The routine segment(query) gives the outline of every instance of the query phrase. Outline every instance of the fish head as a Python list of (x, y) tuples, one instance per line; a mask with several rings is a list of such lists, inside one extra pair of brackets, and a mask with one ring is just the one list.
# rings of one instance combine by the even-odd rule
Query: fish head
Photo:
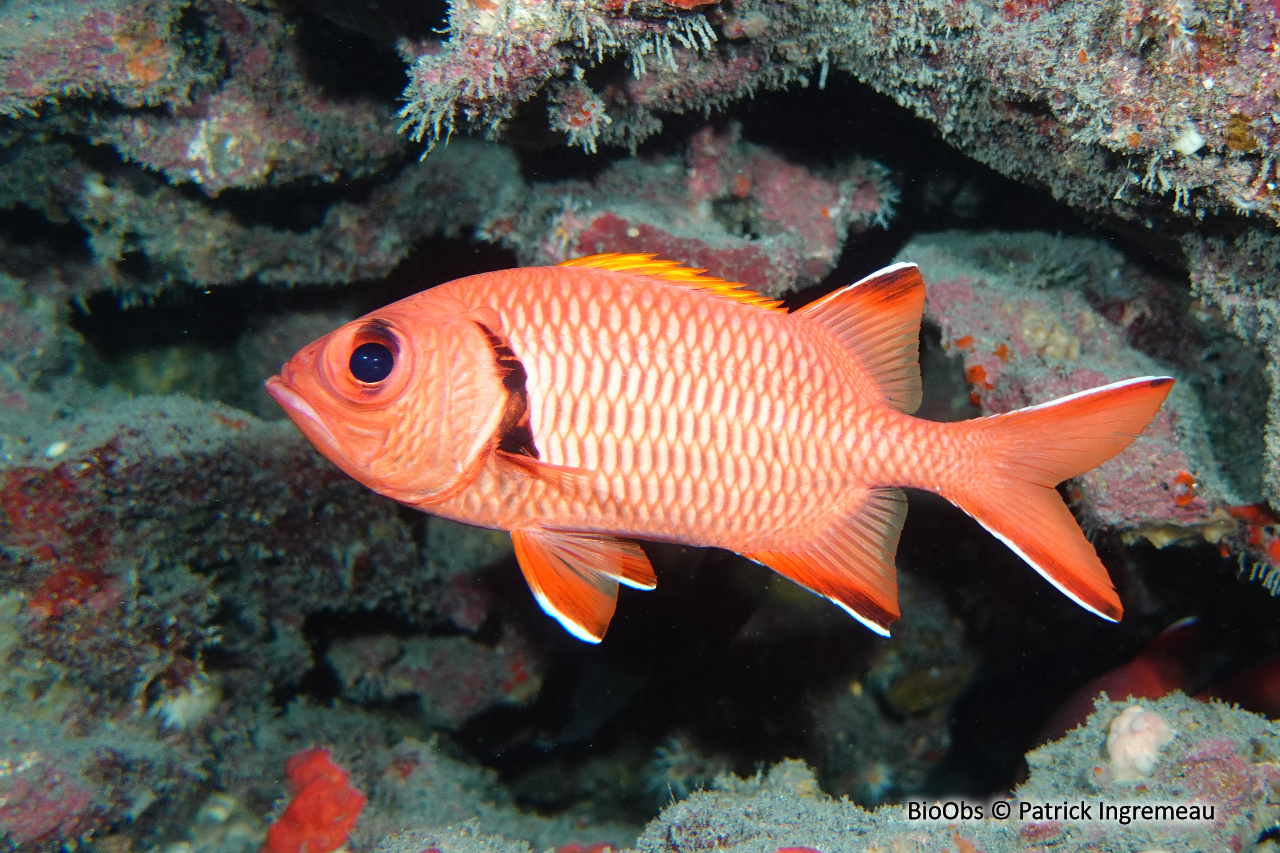
[(509, 395), (482, 322), (468, 314), (415, 311), (411, 298), (347, 324), (304, 347), (266, 382), (266, 388), (308, 440), (341, 470), (381, 494), (412, 506), (425, 506), (450, 498), (474, 481), (496, 442)]

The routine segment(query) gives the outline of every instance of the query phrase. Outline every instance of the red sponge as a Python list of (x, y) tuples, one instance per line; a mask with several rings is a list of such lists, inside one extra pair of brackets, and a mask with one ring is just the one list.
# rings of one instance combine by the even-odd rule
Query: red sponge
[(327, 749), (314, 748), (299, 752), (286, 762), (286, 774), (294, 797), (278, 819), (269, 829), (262, 853), (330, 853), (344, 845), (366, 802), (366, 798), (349, 784), (348, 774), (332, 762)]

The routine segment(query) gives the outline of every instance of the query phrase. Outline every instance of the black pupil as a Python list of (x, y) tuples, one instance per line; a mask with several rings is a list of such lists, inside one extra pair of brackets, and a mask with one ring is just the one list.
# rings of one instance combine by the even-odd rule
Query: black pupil
[(353, 351), (350, 361), (350, 371), (354, 378), (361, 382), (368, 383), (377, 383), (385, 379), (391, 372), (394, 366), (394, 356), (390, 349), (383, 344), (375, 342), (367, 342), (359, 346)]

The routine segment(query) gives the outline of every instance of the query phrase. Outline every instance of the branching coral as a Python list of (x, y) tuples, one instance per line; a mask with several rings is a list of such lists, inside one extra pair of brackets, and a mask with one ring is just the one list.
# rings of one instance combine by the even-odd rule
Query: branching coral
[[(718, 37), (706, 18), (689, 3), (594, 3), (581, 0), (534, 2), (525, 0), (452, 4), (447, 41), (402, 42), (399, 50), (409, 64), (410, 81), (403, 94), (402, 130), (429, 150), (448, 139), (460, 124), (492, 134), (498, 133), (520, 103), (530, 99), (549, 82), (565, 75), (571, 76), (550, 92), (549, 128), (568, 135), (570, 143), (593, 153), (602, 128), (613, 120), (606, 113), (606, 100), (583, 82), (584, 69), (596, 68), (614, 55), (626, 55), (634, 77), (645, 77), (651, 63), (670, 72), (679, 70), (684, 57), (711, 50)], [(617, 128), (619, 137), (643, 138), (642, 127), (659, 128), (660, 124), (638, 120), (627, 129)]]

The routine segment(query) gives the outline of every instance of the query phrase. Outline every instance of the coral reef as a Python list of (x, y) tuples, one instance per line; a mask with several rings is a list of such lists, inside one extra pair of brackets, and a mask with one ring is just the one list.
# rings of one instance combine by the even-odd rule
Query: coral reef
[(125, 158), (164, 175), (173, 184), (193, 182), (211, 196), (230, 188), (250, 188), (267, 184), (282, 184), (302, 178), (331, 181), (370, 174), (394, 162), (403, 147), (389, 131), (395, 126), (384, 107), (370, 100), (327, 98), (303, 76), (292, 28), (278, 15), (242, 3), (212, 2), (204, 9), (205, 27), (219, 34), (219, 59), (224, 68), (215, 90), (201, 91), (189, 105), (173, 105), (167, 115), (141, 113), (96, 117), (88, 129), (89, 140), (111, 145)]
[(27, 286), (25, 282), (0, 273), (0, 314), (8, 319), (0, 326), (0, 405), (14, 409), (26, 408), (26, 390), (53, 381), (74, 363), (79, 341), (66, 325), (66, 309), (55, 296)]
[[(693, 105), (669, 88), (657, 98), (632, 91), (598, 94), (585, 79), (584, 72), (615, 54), (627, 53), (636, 83), (653, 84), (650, 77), (677, 76), (687, 58), (711, 53), (718, 36), (703, 13), (683, 4), (646, 3), (643, 9), (607, 2), (599, 3), (511, 3), (504, 7), (458, 3), (450, 5), (448, 39), (401, 43), (401, 52), (411, 68), (400, 114), (412, 138), (425, 143), (428, 150), (451, 136), (460, 118), (469, 126), (496, 136), (522, 101), (532, 98), (548, 81), (568, 76), (550, 96), (549, 128), (566, 134), (570, 143), (594, 151), (598, 140), (636, 144), (662, 127), (647, 105), (661, 99), (665, 109), (680, 111)], [(751, 91), (739, 83), (737, 95)]]
[[(714, 4), (550, 4), (512, 1), (502, 11), (462, 2), (450, 3), (448, 38), (404, 47), (411, 69), (402, 116), (413, 137), (432, 145), (451, 134), (458, 120), (492, 135), (503, 128), (519, 105), (555, 79), (548, 124), (590, 150), (600, 141), (634, 143), (662, 128), (657, 112), (680, 113), (719, 106), (760, 89), (797, 81), (825, 84), (832, 69), (846, 70), (936, 124), (953, 143), (1007, 175), (1037, 179), (1072, 204), (1140, 219), (1163, 209), (1184, 214), (1228, 210), (1280, 218), (1274, 199), (1274, 153), (1280, 141), (1271, 116), (1277, 21), (1270, 3), (1194, 3), (1189, 0), (1132, 0), (1122, 3), (1055, 2), (951, 3), (892, 0), (855, 4), (827, 2), (793, 5), (757, 0), (725, 7)], [(628, 58), (629, 75), (606, 60), (616, 54)]]
[(0, 32), (0, 113), (10, 116), (35, 115), (45, 106), (61, 99), (79, 96), (104, 96), (126, 107), (185, 103), (194, 87), (208, 82), (212, 71), (203, 65), (199, 50), (189, 52), (184, 37), (188, 22), (182, 20), (185, 2), (119, 0), (69, 6), (61, 3), (38, 0), (5, 11), (6, 25)]
[[(67, 840), (88, 837), (127, 815), (138, 815), (160, 798), (179, 796), (201, 784), (207, 753), (188, 744), (167, 742), (157, 735), (153, 721), (125, 713), (108, 716), (96, 713), (74, 689), (29, 668), (14, 668), (0, 679), (6, 708), (0, 715), (0, 838), (13, 849), (56, 850)], [(11, 593), (0, 600), (5, 617), (20, 620), (20, 600)], [(17, 637), (11, 637), (10, 653), (19, 651)]]
[[(870, 812), (824, 795), (803, 762), (784, 762), (752, 778), (722, 777), (714, 790), (695, 794), (668, 807), (645, 830), (632, 849), (639, 853), (712, 849), (749, 851), (812, 850), (835, 853), (871, 850), (930, 850), (991, 851), (1076, 849), (1158, 849), (1175, 853), (1212, 849), (1252, 849), (1257, 837), (1273, 825), (1280, 813), (1266, 792), (1276, 784), (1280, 739), (1274, 723), (1222, 705), (1199, 703), (1180, 695), (1133, 707), (1140, 714), (1171, 720), (1176, 734), (1153, 759), (1144, 785), (1138, 789), (1101, 774), (1110, 729), (1122, 715), (1136, 713), (1121, 705), (1101, 700), (1088, 724), (1031, 754), (1032, 778), (1005, 798), (983, 803), (959, 801), (915, 801)], [(529, 849), (464, 829), (414, 830), (386, 838), (374, 849), (380, 853), (413, 853), (433, 849), (446, 853), (472, 853)], [(1178, 805), (1184, 806), (1182, 819), (1172, 819)], [(1009, 812), (991, 811), (998, 804)]]
[(536, 697), (542, 684), (534, 652), (520, 636), (486, 647), (467, 637), (413, 637), (401, 639), (383, 634), (336, 641), (325, 656), (340, 678), (346, 696), (359, 702), (383, 702), (402, 697), (414, 697), (425, 724), (444, 729), (455, 729), (476, 715), (499, 704), (523, 704)]
[(1133, 0), (1103, 4), (1067, 1), (988, 4), (877, 2), (834, 13), (848, 37), (830, 59), (938, 125), (958, 147), (1007, 175), (1036, 179), (1071, 204), (1133, 218), (1169, 218), (1167, 211), (1200, 216), (1220, 210), (1279, 215), (1270, 201), (1274, 149), (1280, 141), (1270, 117), (1274, 94), (1268, 82), (1275, 72), (1276, 17), (1272, 5), (1260, 2), (1219, 3), (1184, 0)]
[[(525, 263), (552, 263), (587, 252), (647, 250), (701, 264), (773, 293), (816, 283), (831, 269), (849, 231), (888, 224), (897, 195), (882, 167), (861, 158), (818, 174), (738, 140), (735, 132), (718, 135), (707, 129), (695, 137), (685, 160), (692, 174), (682, 175), (679, 161), (619, 164), (591, 185), (554, 183), (525, 185), (509, 149), (462, 140), (398, 171), (358, 202), (343, 200), (329, 207), (320, 221), (304, 230), (247, 222), (151, 179), (120, 179), (91, 169), (63, 146), (18, 146), (16, 156), (26, 159), (31, 174), (60, 174), (60, 180), (32, 186), (26, 171), (0, 197), (46, 210), (51, 217), (76, 223), (88, 232), (92, 266), (75, 270), (61, 288), (82, 297), (108, 286), (133, 299), (179, 282), (202, 287), (249, 281), (283, 285), (345, 282), (388, 275), (421, 239), (432, 234), (460, 234), (478, 225), (484, 237), (516, 248)], [(145, 266), (143, 281), (131, 271)]]
[[(949, 819), (912, 818), (911, 803), (866, 812), (846, 802), (834, 802), (816, 791), (788, 790), (769, 776), (731, 791), (700, 793), (669, 808), (648, 827), (635, 846), (637, 851), (684, 850), (713, 846), (730, 849), (755, 850), (799, 847), (824, 851), (957, 849), (968, 850), (1070, 849), (1083, 842), (1105, 849), (1114, 842), (1132, 850), (1155, 846), (1162, 850), (1245, 849), (1275, 818), (1275, 808), (1261, 793), (1274, 777), (1275, 729), (1260, 719), (1219, 705), (1207, 706), (1179, 697), (1152, 704), (1150, 713), (1166, 714), (1187, 731), (1153, 767), (1153, 776), (1141, 792), (1094, 781), (1096, 774), (1087, 769), (1103, 752), (1109, 724), (1122, 712), (1120, 706), (1103, 702), (1087, 725), (1032, 755), (1031, 780), (1011, 793), (1009, 820), (990, 812), (993, 803), (971, 804), (969, 820), (960, 816), (959, 801)], [(1179, 823), (1109, 820), (1100, 813), (1102, 803), (1133, 806), (1149, 803), (1215, 804), (1213, 820)], [(1062, 803), (1093, 804), (1092, 820), (1042, 819), (1037, 816)], [(930, 802), (914, 802), (926, 814)], [(981, 819), (973, 814), (973, 808), (983, 808)]]
[[(266, 727), (271, 690), (290, 690), (313, 665), (306, 619), (330, 612), (384, 612), (425, 630), (448, 625), (454, 587), (423, 566), (424, 557), (395, 509), (334, 472), (281, 423), (267, 424), (243, 412), (175, 397), (122, 400), (109, 393), (82, 390), (62, 399), (27, 389), (24, 409), (4, 409), (0, 477), (0, 597), (6, 613), (0, 696), (6, 704), (3, 731), (5, 806), (0, 812), (0, 831), (13, 843), (37, 845), (93, 835), (162, 801), (184, 801), (212, 779), (234, 789), (234, 778), (252, 778), (256, 762), (214, 763), (214, 740)], [(492, 688), (531, 697), (538, 690), (532, 651), (519, 658), (475, 647), (470, 664), (497, 667), (508, 680)], [(452, 719), (459, 723), (485, 701), (458, 684)], [(265, 752), (283, 760), (284, 743)], [(76, 415), (57, 414), (59, 405), (76, 407)], [(472, 596), (471, 611), (488, 605)]]
[(12, 153), (20, 169), (6, 173), (0, 194), (11, 206), (19, 203), (45, 210), (53, 220), (74, 222), (87, 232), (92, 266), (75, 269), (63, 286), (81, 297), (108, 288), (136, 299), (177, 283), (206, 287), (252, 281), (284, 285), (345, 282), (386, 275), (408, 255), (414, 243), (433, 233), (459, 233), (484, 217), (490, 206), (520, 184), (510, 153), (492, 146), (466, 143), (450, 147), (428, 162), (406, 166), (360, 202), (340, 201), (327, 208), (319, 222), (303, 230), (250, 221), (192, 198), (147, 175), (112, 176), (96, 170), (75, 158), (67, 145), (16, 146)]
[(1273, 236), (1250, 232), (1234, 240), (1213, 237), (1187, 236), (1183, 243), (1187, 256), (1193, 293), (1222, 312), (1240, 338), (1267, 356), (1266, 375), (1270, 386), (1265, 437), (1267, 446), (1266, 464), (1262, 468), (1267, 498), (1275, 505), (1280, 505), (1280, 377), (1276, 365), (1280, 360), (1280, 291), (1274, 278), (1277, 263), (1280, 259), (1280, 242)]
[(633, 842), (638, 828), (569, 812), (548, 818), (517, 810), (498, 782), (494, 773), (451, 758), (434, 743), (406, 738), (386, 749), (370, 791), (370, 805), (355, 836), (366, 845), (407, 827), (434, 827), (455, 826), (482, 831), (488, 835), (522, 838), (542, 850), (581, 838), (587, 824), (595, 840), (606, 840), (617, 850)]
[(742, 282), (771, 295), (817, 283), (833, 268), (849, 232), (889, 224), (897, 194), (882, 166), (862, 158), (817, 173), (789, 162), (761, 147), (742, 142), (736, 126), (721, 134), (708, 127), (695, 133), (683, 158), (621, 161), (586, 186), (579, 183), (534, 184), (520, 210), (500, 210), (480, 227), (484, 237), (514, 247), (523, 265), (556, 263), (573, 257), (607, 251), (652, 253), (706, 268), (727, 279)]
[(845, 795), (867, 808), (916, 796), (925, 788), (928, 777), (951, 744), (947, 723), (958, 696), (975, 669), (974, 651), (966, 644), (962, 627), (951, 615), (936, 590), (919, 583), (913, 576), (903, 571), (898, 585), (903, 618), (894, 625), (891, 639), (874, 650), (869, 661), (854, 670), (859, 674), (827, 695), (819, 694), (811, 698), (811, 738), (824, 789), (834, 795)]

